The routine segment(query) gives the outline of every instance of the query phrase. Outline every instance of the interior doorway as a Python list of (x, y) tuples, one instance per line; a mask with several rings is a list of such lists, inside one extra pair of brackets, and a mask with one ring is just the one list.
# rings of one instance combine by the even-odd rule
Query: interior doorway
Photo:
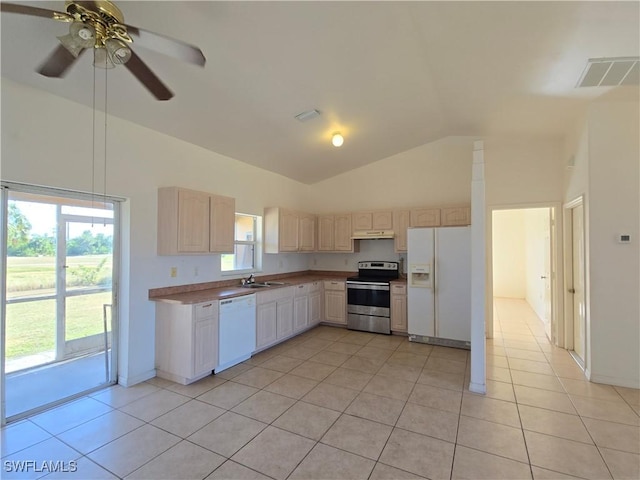
[(541, 321), (545, 334), (551, 343), (556, 343), (555, 332), (554, 297), (556, 274), (554, 250), (555, 238), (555, 207), (532, 208), (498, 209), (492, 211), (492, 288), (494, 297), (525, 300)]
[(117, 374), (115, 348), (117, 324), (116, 312), (117, 258), (119, 203), (102, 198), (98, 200), (81, 195), (67, 197), (59, 194), (10, 188), (4, 191), (3, 203), (6, 219), (6, 246), (4, 253), (2, 328), (4, 335), (2, 366), (4, 417), (9, 421), (24, 417), (55, 404), (116, 382)]
[(588, 321), (586, 309), (586, 281), (585, 214), (582, 196), (565, 206), (565, 251), (566, 293), (565, 308), (567, 348), (571, 351), (573, 357), (580, 364), (583, 369), (587, 369), (588, 359)]

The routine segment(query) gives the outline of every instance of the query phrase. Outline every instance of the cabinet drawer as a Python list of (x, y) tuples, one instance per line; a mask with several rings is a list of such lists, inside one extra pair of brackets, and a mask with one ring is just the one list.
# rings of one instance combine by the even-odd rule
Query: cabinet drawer
[(391, 294), (396, 295), (406, 295), (407, 291), (407, 289), (406, 285), (402, 284), (393, 284), (392, 282), (391, 287)]
[(267, 291), (263, 291), (257, 292), (257, 304), (262, 304), (271, 302), (286, 298), (293, 298), (294, 292), (293, 293), (294, 287), (286, 287), (282, 288), (272, 288)]
[(309, 293), (318, 292), (322, 290), (322, 282), (320, 281), (314, 281), (314, 282), (307, 284), (309, 288)]
[(217, 316), (217, 301), (209, 301), (211, 302), (206, 302), (194, 305), (195, 319), (197, 320), (214, 316)]
[(324, 283), (324, 289), (327, 290), (341, 291), (345, 291), (345, 282), (343, 281), (333, 281), (325, 280)]
[(301, 284), (293, 287), (294, 289), (294, 297), (298, 297), (308, 295), (309, 291), (309, 285), (311, 284)]

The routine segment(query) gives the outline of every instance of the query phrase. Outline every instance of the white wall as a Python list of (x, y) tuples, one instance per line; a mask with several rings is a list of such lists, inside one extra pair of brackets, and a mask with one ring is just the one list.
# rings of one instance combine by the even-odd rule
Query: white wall
[(493, 238), (492, 254), (493, 258), (493, 295), (497, 297), (524, 299), (526, 295), (526, 285), (527, 281), (525, 255), (526, 238), (525, 233), (525, 218), (522, 210), (498, 210), (493, 212), (492, 232)]
[[(219, 255), (160, 257), (156, 255), (157, 187), (174, 185), (231, 196), (237, 199), (237, 210), (248, 214), (261, 214), (265, 206), (278, 205), (305, 209), (311, 206), (310, 187), (139, 126), (113, 117), (108, 117), (107, 193), (127, 198), (123, 219), (123, 240), (125, 255), (122, 264), (124, 281), (120, 307), (121, 334), (120, 376), (123, 383), (134, 383), (154, 374), (154, 358), (155, 304), (148, 300), (148, 290), (155, 287), (211, 281), (221, 279)], [(2, 97), (2, 163), (0, 172), (3, 180), (51, 186), (91, 192), (92, 111), (88, 108), (43, 92), (16, 84), (3, 78), (1, 87)], [(264, 272), (276, 272), (306, 270), (310, 258), (302, 254), (289, 254), (276, 257), (265, 256)], [(169, 274), (171, 266), (178, 266), (178, 278), (171, 278)], [(199, 276), (194, 276), (194, 266), (198, 266)], [(95, 170), (102, 173), (102, 162)], [(102, 187), (101, 176), (95, 184)]]
[(473, 137), (448, 137), (438, 141), (426, 144), (318, 183), (313, 186), (314, 212), (323, 213), (416, 206), (470, 204)]
[[(591, 376), (594, 381), (640, 387), (640, 306), (639, 302), (640, 278), (640, 102), (598, 102), (591, 107), (588, 119), (589, 137), (589, 220), (588, 231), (589, 241)], [(617, 236), (621, 233), (631, 234), (632, 244), (617, 244)]]
[(550, 210), (546, 208), (528, 209), (523, 210), (525, 227), (525, 254), (526, 276), (526, 292), (525, 299), (541, 320), (549, 321), (545, 299), (545, 289), (546, 281), (540, 277), (550, 276), (549, 235)]

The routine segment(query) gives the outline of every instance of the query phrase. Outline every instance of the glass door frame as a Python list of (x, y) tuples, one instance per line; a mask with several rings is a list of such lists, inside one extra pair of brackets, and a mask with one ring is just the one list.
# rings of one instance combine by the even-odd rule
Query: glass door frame
[[(0, 185), (0, 254), (4, 260), (0, 264), (0, 426), (7, 424), (6, 411), (6, 381), (5, 362), (6, 350), (7, 258), (8, 208), (10, 191), (46, 196), (50, 196), (103, 203), (110, 203), (113, 207), (113, 219), (108, 219), (113, 225), (111, 314), (111, 358), (108, 364), (108, 377), (106, 382), (99, 386), (65, 398), (36, 410), (28, 412), (29, 416), (40, 410), (47, 409), (56, 404), (64, 403), (117, 383), (118, 374), (119, 340), (119, 299), (121, 244), (120, 232), (121, 204), (125, 199), (117, 197), (79, 192), (49, 187), (2, 181)], [(56, 244), (56, 289), (57, 309), (56, 322), (65, 321), (64, 315), (60, 317), (60, 309), (64, 313), (66, 293), (65, 270), (60, 262), (66, 262), (66, 229), (58, 228), (58, 241), (61, 235), (65, 236), (65, 240)], [(83, 215), (61, 214), (61, 206), (57, 205), (57, 222), (78, 221), (85, 222), (93, 217)], [(56, 359), (65, 348), (64, 329), (56, 328)], [(9, 420), (18, 420), (28, 415), (26, 413), (13, 416)], [(61, 243), (65, 250), (61, 258), (60, 254)], [(94, 221), (102, 223), (102, 218), (94, 217)]]

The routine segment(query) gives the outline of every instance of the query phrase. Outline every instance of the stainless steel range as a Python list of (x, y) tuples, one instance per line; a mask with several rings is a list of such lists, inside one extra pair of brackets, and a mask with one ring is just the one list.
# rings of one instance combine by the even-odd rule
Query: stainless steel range
[(387, 334), (391, 334), (390, 321), (390, 281), (399, 278), (399, 262), (369, 261), (358, 263), (358, 276), (347, 278), (346, 284), (347, 290), (347, 329)]

